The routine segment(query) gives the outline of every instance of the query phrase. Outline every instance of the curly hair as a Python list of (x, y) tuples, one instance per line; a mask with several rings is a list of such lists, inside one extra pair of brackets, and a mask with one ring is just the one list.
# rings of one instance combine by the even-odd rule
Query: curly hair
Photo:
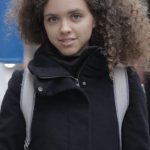
[[(114, 66), (118, 64), (121, 64), (125, 66), (132, 66), (138, 62), (139, 64), (143, 64), (144, 67), (146, 63), (145, 63), (150, 57), (150, 22), (148, 18), (148, 8), (139, 0), (85, 0), (90, 11), (95, 19), (96, 27), (93, 31), (91, 38), (91, 43), (99, 45), (102, 43), (102, 45), (106, 50), (107, 55), (108, 67), (111, 73)], [(49, 40), (48, 39), (44, 28), (43, 21), (43, 11), (44, 7), (49, 0), (22, 0), (19, 7), (16, 7), (18, 10), (16, 14), (18, 26), (22, 39), (26, 42), (36, 44), (42, 44)]]

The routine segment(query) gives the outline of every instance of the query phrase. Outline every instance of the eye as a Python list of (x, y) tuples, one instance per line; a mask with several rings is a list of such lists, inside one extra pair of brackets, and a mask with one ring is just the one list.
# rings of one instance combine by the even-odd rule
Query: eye
[(59, 19), (59, 18), (55, 16), (52, 16), (47, 19), (49, 21), (47, 22), (53, 23), (57, 23)]
[(73, 21), (81, 21), (79, 20), (83, 17), (82, 16), (81, 14), (73, 14), (71, 17)]

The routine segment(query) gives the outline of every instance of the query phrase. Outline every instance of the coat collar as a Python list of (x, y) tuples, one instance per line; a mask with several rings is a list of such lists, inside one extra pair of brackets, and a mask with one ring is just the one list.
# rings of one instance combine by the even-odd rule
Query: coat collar
[[(33, 60), (31, 60), (28, 66), (31, 73), (40, 78), (44, 78), (61, 77), (59, 76), (63, 77), (72, 76), (58, 61), (54, 59), (53, 55), (50, 54), (49, 51), (52, 51), (54, 55), (55, 53), (57, 56), (57, 51), (53, 46), (46, 44), (44, 45), (42, 45), (36, 52), (34, 56)], [(105, 54), (105, 50), (100, 47), (96, 46), (90, 46), (79, 56), (79, 60), (81, 64), (79, 68), (78, 67), (78, 72), (77, 74), (84, 70), (84, 74), (86, 75), (86, 74), (90, 75), (91, 74), (92, 76), (95, 75), (97, 76), (105, 74), (107, 72), (108, 72)]]

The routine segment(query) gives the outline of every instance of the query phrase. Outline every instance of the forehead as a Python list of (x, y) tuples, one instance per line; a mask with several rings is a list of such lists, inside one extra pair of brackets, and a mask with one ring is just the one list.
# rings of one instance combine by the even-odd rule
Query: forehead
[(87, 4), (86, 4), (85, 0), (48, 0), (48, 1), (44, 8), (44, 14), (51, 13), (61, 13), (68, 12), (74, 10), (88, 10)]

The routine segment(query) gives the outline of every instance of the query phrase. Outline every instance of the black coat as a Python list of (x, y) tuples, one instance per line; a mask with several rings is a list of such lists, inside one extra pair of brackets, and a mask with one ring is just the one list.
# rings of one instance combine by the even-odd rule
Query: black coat
[[(32, 137), (30, 146), (32, 150), (106, 150), (119, 150), (119, 136), (113, 89), (113, 82), (109, 77), (105, 55), (101, 49), (96, 47), (89, 47), (78, 59), (74, 66), (69, 66), (72, 62), (66, 64), (56, 60), (55, 57), (48, 57), (47, 48), (41, 47), (36, 53), (33, 60), (29, 64), (29, 68), (34, 76), (34, 86), (36, 93), (36, 100), (32, 125)], [(130, 68), (128, 68), (130, 99), (130, 104), (124, 119), (122, 131), (123, 150), (150, 150), (150, 141), (148, 132), (147, 113), (145, 97), (140, 85), (139, 80), (135, 72)], [(9, 86), (4, 98), (1, 109), (0, 118), (0, 150), (23, 150), (23, 146), (25, 135), (25, 122), (20, 107), (20, 92), (22, 77), (22, 71), (16, 71), (13, 75), (9, 82)]]
[(144, 82), (145, 86), (145, 90), (147, 98), (148, 114), (149, 114), (148, 118), (149, 120), (149, 129), (150, 131), (150, 77), (149, 73), (145, 73), (145, 84)]

